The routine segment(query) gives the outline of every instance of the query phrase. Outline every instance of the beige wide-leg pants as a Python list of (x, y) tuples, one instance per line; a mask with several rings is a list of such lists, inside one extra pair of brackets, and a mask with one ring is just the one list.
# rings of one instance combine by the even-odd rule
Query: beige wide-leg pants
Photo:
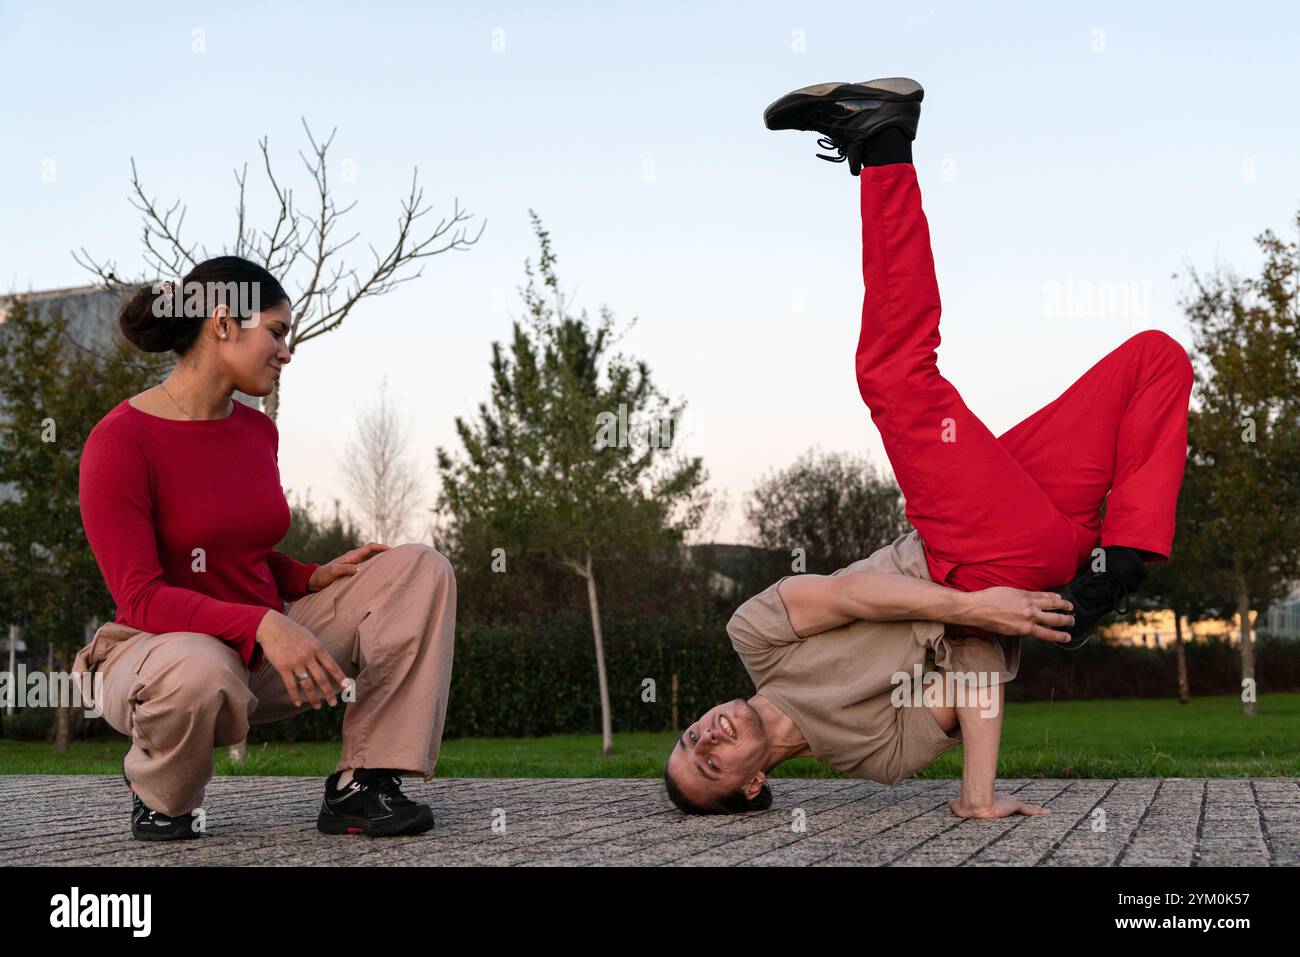
[[(393, 547), (362, 562), (356, 573), (285, 605), (283, 614), (312, 632), (355, 685), (353, 702), (335, 697), (344, 711), (342, 756), (335, 769), (382, 768), (430, 779), (436, 764), (447, 710), (455, 631), (456, 581), (449, 561), (431, 546), (413, 543)], [(295, 709), (278, 672), (266, 661), (252, 674), (231, 645), (211, 635), (190, 632), (148, 633), (122, 624), (107, 623), (77, 655), (75, 671), (102, 675), (102, 701), (95, 702), (111, 726), (131, 739), (124, 772), (146, 805), (171, 817), (186, 814), (202, 805), (206, 785), (214, 773), (214, 748), (244, 741), (251, 724), (282, 720), (312, 707), (305, 694)]]

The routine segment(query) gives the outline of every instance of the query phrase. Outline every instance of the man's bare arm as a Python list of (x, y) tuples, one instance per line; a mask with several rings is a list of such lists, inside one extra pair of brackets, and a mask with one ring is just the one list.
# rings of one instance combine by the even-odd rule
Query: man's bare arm
[(985, 709), (977, 703), (956, 708), (958, 722), (960, 726), (963, 751), (963, 772), (959, 801), (967, 807), (976, 808), (992, 807), (1003, 716), (1004, 688), (1000, 682), (993, 696), (992, 707)]
[[(1067, 633), (1053, 629), (1071, 624), (1070, 603), (1054, 593), (1034, 592), (1002, 587), (965, 592), (919, 578), (894, 573), (862, 571), (833, 576), (799, 575), (784, 579), (778, 589), (795, 635), (805, 638), (856, 620), (927, 620), (979, 628), (998, 634), (1023, 635), (1058, 642), (1070, 641)], [(1051, 612), (1052, 607), (1067, 613)]]
[[(999, 682), (992, 693), (988, 709), (977, 703), (967, 706), (958, 704), (956, 708), (963, 750), (963, 768), (961, 789), (958, 799), (948, 802), (951, 812), (962, 818), (1002, 818), (1013, 814), (1040, 815), (1050, 813), (1046, 808), (1025, 804), (1016, 797), (994, 790), (1005, 701), (1004, 685)], [(970, 688), (970, 697), (977, 697), (976, 689)]]

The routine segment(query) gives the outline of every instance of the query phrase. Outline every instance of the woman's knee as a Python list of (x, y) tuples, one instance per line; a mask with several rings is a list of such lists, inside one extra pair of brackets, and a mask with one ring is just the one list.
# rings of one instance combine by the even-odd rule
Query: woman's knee
[(443, 554), (430, 545), (419, 543), (405, 543), (394, 547), (389, 551), (401, 556), (403, 560), (416, 566), (435, 585), (446, 585), (454, 589), (455, 585), (455, 574), (450, 562)]
[(421, 628), (405, 629), (388, 629), (383, 632), (385, 641), (399, 640), (413, 649), (431, 643), (444, 643), (448, 646), (454, 639), (454, 625), (457, 596), (455, 575), (451, 564), (445, 556), (432, 546), (420, 543), (406, 543), (393, 547), (387, 554), (397, 553), (392, 557), (404, 563), (403, 581), (422, 596), (425, 601), (419, 602)]

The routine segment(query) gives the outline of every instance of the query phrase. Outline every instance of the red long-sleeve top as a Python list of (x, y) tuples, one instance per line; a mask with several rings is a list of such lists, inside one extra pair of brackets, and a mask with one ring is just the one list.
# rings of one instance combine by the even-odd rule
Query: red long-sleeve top
[(305, 564), (273, 549), (289, 530), (291, 516), (278, 471), (278, 429), (267, 415), (236, 400), (228, 417), (212, 420), (172, 420), (146, 413), (124, 400), (97, 423), (86, 440), (80, 461), (79, 486), (80, 511), (87, 539), (117, 608), (115, 621), (152, 633), (184, 631), (209, 634), (232, 644), (249, 670), (257, 670), (265, 658), (254, 637), (268, 610), (284, 611), (286, 602), (302, 597), (318, 564)]

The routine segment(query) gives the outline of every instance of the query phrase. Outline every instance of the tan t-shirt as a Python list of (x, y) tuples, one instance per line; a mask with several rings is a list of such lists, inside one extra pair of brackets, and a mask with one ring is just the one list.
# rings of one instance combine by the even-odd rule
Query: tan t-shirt
[[(890, 680), (899, 671), (913, 677), (915, 664), (927, 671), (927, 653), (936, 665), (949, 671), (995, 673), (1001, 683), (1013, 679), (1019, 666), (1020, 638), (996, 635), (996, 640), (970, 635), (945, 634), (945, 624), (924, 620), (892, 621), (857, 621), (805, 638), (795, 635), (777, 589), (783, 578), (740, 606), (727, 625), (728, 634), (758, 691), (786, 714), (800, 730), (815, 756), (847, 774), (896, 785), (961, 742), (959, 727), (945, 735), (928, 708), (908, 703), (897, 707), (891, 699), (897, 683)], [(900, 574), (930, 580), (921, 539), (915, 529), (867, 557), (833, 573), (839, 575), (865, 571)]]

